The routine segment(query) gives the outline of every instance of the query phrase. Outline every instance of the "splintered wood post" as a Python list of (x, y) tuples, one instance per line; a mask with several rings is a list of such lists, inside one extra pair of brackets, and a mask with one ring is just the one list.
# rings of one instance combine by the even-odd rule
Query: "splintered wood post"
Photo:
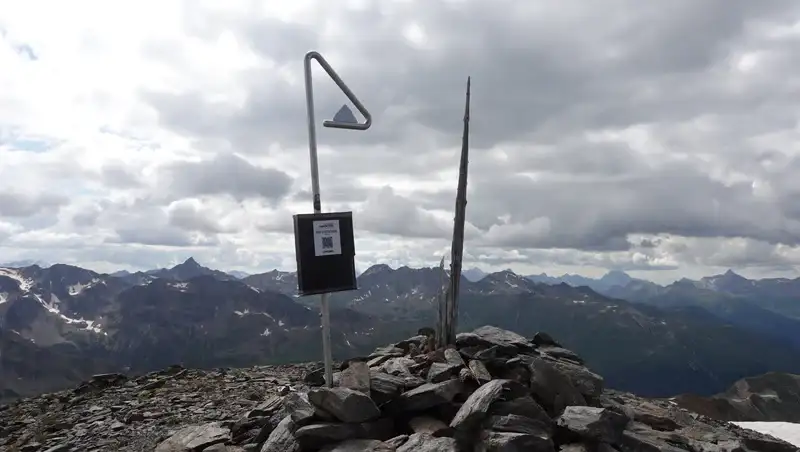
[(440, 262), (439, 269), (440, 276), (439, 289), (437, 296), (438, 315), (436, 329), (436, 335), (435, 339), (437, 348), (443, 348), (446, 344), (444, 335), (445, 327), (446, 300), (445, 291), (445, 278), (446, 274), (444, 270), (444, 263), (445, 257), (443, 256)]
[(470, 98), (470, 76), (467, 82), (462, 145), (457, 194), (456, 198), (453, 240), (451, 250), (451, 262), (450, 283), (447, 295), (446, 329), (445, 334), (447, 345), (455, 344), (456, 333), (458, 325), (458, 303), (462, 264), (463, 248), (467, 201), (466, 197), (468, 168), (469, 140)]

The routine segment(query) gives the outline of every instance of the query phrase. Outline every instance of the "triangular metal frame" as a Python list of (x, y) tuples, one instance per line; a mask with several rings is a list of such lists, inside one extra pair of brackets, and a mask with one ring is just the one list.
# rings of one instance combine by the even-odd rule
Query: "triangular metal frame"
[(339, 76), (327, 61), (317, 51), (310, 51), (305, 55), (304, 62), (304, 67), (307, 80), (311, 81), (311, 60), (316, 60), (319, 64), (347, 97), (365, 119), (365, 123), (349, 123), (327, 120), (323, 122), (323, 126), (331, 128), (347, 129), (352, 130), (367, 130), (371, 126), (372, 120), (371, 115), (360, 101)]

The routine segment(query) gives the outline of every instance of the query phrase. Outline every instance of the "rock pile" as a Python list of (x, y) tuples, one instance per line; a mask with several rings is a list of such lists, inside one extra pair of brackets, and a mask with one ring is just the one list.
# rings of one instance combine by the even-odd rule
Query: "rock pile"
[(326, 388), (318, 365), (283, 366), (203, 371), (173, 368), (132, 379), (119, 375), (99, 375), (74, 390), (24, 400), (0, 409), (0, 450), (33, 452), (112, 451), (297, 452), (316, 451), (333, 452), (562, 451), (567, 452), (600, 451), (751, 451), (794, 452), (798, 449), (779, 440), (686, 411), (668, 400), (647, 400), (603, 388), (603, 379), (589, 370), (576, 355), (542, 332), (530, 340), (511, 332), (488, 326), (458, 336), (455, 348), (432, 351), (430, 337), (423, 334), (377, 350), (369, 356), (343, 362), (334, 376), (334, 387)]
[[(796, 451), (795, 447), (778, 440), (707, 419), (664, 402), (648, 402), (629, 395), (604, 390), (602, 378), (585, 367), (581, 358), (542, 332), (529, 340), (515, 333), (486, 325), (470, 333), (458, 334), (455, 348), (424, 352), (431, 342), (429, 337), (422, 335), (377, 350), (369, 356), (344, 363), (341, 371), (334, 374), (334, 388), (320, 387), (287, 395), (279, 416), (283, 416), (262, 447), (260, 452), (288, 452), (313, 451), (336, 452), (374, 451), (418, 452), (477, 451), (533, 452), (570, 451)], [(321, 383), (315, 374), (307, 380)]]

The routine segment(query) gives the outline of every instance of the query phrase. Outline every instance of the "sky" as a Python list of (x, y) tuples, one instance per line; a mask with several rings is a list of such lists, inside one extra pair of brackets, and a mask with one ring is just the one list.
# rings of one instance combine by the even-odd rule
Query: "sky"
[[(431, 266), (449, 253), (467, 76), (472, 76), (471, 148), (464, 267), (532, 273), (601, 275), (612, 268), (658, 282), (721, 273), (730, 267), (747, 277), (797, 277), (800, 260), (800, 152), (798, 127), (800, 84), (800, 3), (789, 0), (672, 0), (666, 3), (631, 0), (501, 0), (259, 1), (255, 0), (29, 1), (0, 3), (0, 261), (37, 260), (75, 264), (105, 272), (169, 266), (192, 256), (202, 264), (219, 269), (252, 272), (295, 268), (292, 214), (312, 212), (302, 56), (312, 49), (320, 52), (370, 111), (374, 125), (365, 132), (318, 128), (322, 211), (353, 211), (358, 265)], [(314, 68), (317, 122), (330, 119), (347, 99), (319, 67)]]

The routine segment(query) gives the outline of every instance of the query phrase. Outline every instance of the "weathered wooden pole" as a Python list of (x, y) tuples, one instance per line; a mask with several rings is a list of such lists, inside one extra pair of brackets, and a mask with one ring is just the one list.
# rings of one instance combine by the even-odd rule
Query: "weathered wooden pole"
[(436, 346), (438, 348), (444, 347), (445, 343), (444, 338), (446, 310), (445, 279), (446, 273), (444, 270), (444, 263), (445, 257), (443, 256), (439, 265), (439, 289), (437, 295), (437, 314), (438, 312), (435, 336)]
[(444, 337), (447, 345), (454, 345), (458, 323), (458, 303), (462, 264), (467, 199), (466, 198), (468, 167), (469, 141), (470, 97), (470, 86), (471, 78), (468, 77), (467, 83), (462, 144), (458, 185), (456, 198), (453, 240), (451, 250), (451, 263), (450, 282), (446, 297), (446, 317), (444, 327)]

